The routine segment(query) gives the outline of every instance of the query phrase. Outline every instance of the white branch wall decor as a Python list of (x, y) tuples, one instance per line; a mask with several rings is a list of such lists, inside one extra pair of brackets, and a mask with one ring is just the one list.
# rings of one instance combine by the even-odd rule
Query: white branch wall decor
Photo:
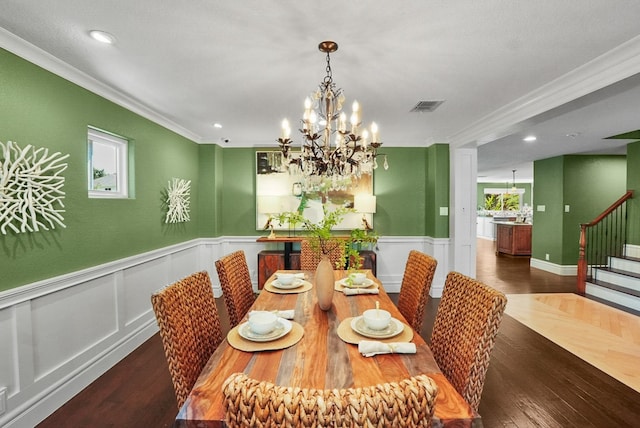
[(190, 221), (190, 189), (191, 181), (177, 178), (173, 178), (168, 184), (167, 193), (167, 201), (168, 209), (165, 220), (165, 223), (171, 223), (186, 222)]
[(0, 158), (0, 233), (7, 235), (8, 228), (16, 233), (33, 232), (44, 230), (54, 229), (57, 225), (64, 228), (64, 207), (63, 200), (65, 196), (63, 189), (65, 179), (62, 173), (68, 165), (62, 162), (70, 156), (59, 152), (50, 154), (47, 148), (35, 148), (31, 145), (22, 148), (15, 142), (0, 143), (2, 151)]

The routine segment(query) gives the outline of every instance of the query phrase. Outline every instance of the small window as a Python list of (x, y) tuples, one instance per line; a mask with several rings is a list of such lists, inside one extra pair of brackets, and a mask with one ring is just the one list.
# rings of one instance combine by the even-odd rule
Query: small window
[(88, 128), (88, 189), (90, 198), (128, 198), (128, 143), (126, 139), (91, 128)]

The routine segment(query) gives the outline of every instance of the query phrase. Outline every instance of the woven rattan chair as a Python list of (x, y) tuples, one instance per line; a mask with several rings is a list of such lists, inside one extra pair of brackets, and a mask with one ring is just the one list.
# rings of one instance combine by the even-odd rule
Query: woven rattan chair
[(229, 254), (218, 260), (215, 263), (216, 268), (223, 293), (225, 305), (228, 313), (231, 329), (239, 324), (245, 316), (255, 300), (256, 296), (253, 291), (252, 284), (244, 252), (240, 250)]
[(399, 381), (360, 388), (321, 390), (277, 386), (269, 382), (252, 379), (241, 373), (237, 373), (228, 377), (223, 386), (227, 427), (311, 427), (324, 426), (347, 427), (431, 427), (437, 388), (435, 382), (426, 375), (420, 375)]
[(159, 328), (179, 408), (182, 406), (202, 370), (217, 347), (223, 341), (221, 326), (208, 273), (203, 271), (195, 273), (172, 284), (156, 292), (150, 297)]
[[(320, 262), (322, 256), (317, 246), (314, 246), (310, 239), (305, 239), (301, 241), (300, 266), (301, 270), (315, 270)], [(334, 269), (336, 268), (336, 264), (341, 264), (342, 262), (345, 249), (343, 240), (338, 239), (330, 240), (326, 246), (329, 250), (329, 258)]]
[(438, 366), (454, 387), (476, 412), (479, 405), (491, 353), (507, 301), (505, 295), (478, 281), (456, 272), (450, 272), (446, 279), (442, 298), (439, 304), (433, 327), (430, 346)]
[(412, 328), (419, 334), (422, 327), (425, 307), (436, 268), (437, 264), (437, 260), (425, 254), (415, 250), (411, 250), (409, 254), (405, 269), (401, 287), (399, 295), (397, 307)]

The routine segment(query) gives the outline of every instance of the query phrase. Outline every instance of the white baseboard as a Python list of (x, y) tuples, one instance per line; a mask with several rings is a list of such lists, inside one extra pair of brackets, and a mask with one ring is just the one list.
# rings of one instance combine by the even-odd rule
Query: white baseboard
[(625, 249), (625, 255), (629, 257), (631, 257), (640, 258), (640, 245), (626, 244)]
[(530, 267), (536, 268), (542, 270), (559, 275), (566, 276), (573, 276), (577, 275), (577, 265), (560, 265), (552, 263), (551, 262), (533, 258), (530, 258)]

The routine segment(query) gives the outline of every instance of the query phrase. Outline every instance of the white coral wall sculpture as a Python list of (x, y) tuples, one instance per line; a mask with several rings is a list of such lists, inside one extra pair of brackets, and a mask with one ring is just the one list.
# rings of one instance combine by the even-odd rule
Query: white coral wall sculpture
[(35, 148), (31, 145), (22, 148), (15, 142), (9, 141), (5, 144), (0, 141), (0, 146), (2, 150), (0, 158), (0, 233), (7, 235), (8, 228), (16, 233), (34, 232), (53, 229), (57, 226), (64, 228), (64, 207), (63, 200), (65, 196), (63, 189), (65, 179), (61, 173), (67, 169), (67, 164), (62, 162), (70, 156), (57, 152), (50, 154), (47, 148)]
[(165, 223), (173, 223), (186, 222), (190, 221), (190, 189), (191, 181), (182, 179), (173, 178), (168, 184), (167, 193), (167, 203), (168, 209), (165, 220)]

